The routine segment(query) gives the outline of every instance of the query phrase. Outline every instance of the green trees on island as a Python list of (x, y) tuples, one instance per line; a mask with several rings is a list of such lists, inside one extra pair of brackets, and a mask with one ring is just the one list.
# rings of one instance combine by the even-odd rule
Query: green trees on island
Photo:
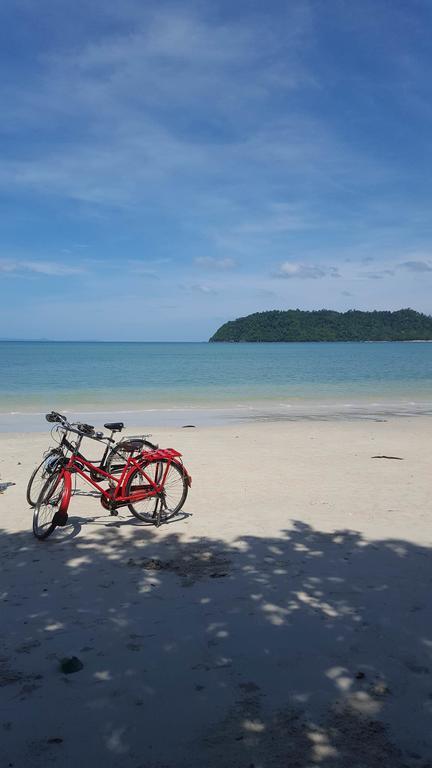
[(409, 309), (403, 309), (396, 311), (374, 311), (368, 312), (353, 310), (342, 313), (330, 310), (305, 311), (296, 309), (283, 311), (277, 310), (255, 313), (226, 323), (219, 328), (209, 341), (214, 342), (306, 342), (329, 341), (395, 341), (432, 340), (432, 317)]

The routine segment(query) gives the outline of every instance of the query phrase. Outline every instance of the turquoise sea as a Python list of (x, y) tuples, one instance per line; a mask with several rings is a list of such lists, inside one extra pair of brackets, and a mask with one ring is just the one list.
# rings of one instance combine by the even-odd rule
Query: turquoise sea
[(0, 429), (41, 428), (44, 412), (53, 409), (88, 418), (89, 414), (98, 423), (109, 417), (122, 415), (129, 424), (147, 423), (168, 424), (189, 421), (212, 422), (234, 418), (287, 418), (323, 416), (375, 416), (385, 413), (432, 413), (432, 343), (276, 343), (252, 344), (55, 342), (0, 342)]

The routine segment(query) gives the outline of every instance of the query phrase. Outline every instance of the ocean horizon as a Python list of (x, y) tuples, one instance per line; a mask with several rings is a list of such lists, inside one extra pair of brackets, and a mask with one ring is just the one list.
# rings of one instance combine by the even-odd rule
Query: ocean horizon
[(263, 418), (376, 417), (387, 414), (406, 415), (432, 413), (432, 348), (428, 342), (309, 342), (271, 343), (145, 342), (43, 341), (0, 341), (0, 430), (7, 431), (44, 428), (43, 415), (52, 409), (67, 413), (72, 417), (102, 419), (121, 417), (129, 423), (174, 424), (193, 418), (201, 423), (219, 423), (230, 419)]

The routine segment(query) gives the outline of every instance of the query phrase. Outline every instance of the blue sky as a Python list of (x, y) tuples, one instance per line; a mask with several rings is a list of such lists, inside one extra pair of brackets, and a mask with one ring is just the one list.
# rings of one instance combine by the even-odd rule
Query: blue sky
[(431, 314), (432, 262), (431, 175), (432, 97), (431, 1), (427, 0), (340, 0), (171, 2), (35, 0), (4, 0), (0, 6), (1, 116), (0, 213), (0, 337), (69, 339), (204, 340), (224, 321), (256, 311), (278, 308), (393, 309), (409, 306)]

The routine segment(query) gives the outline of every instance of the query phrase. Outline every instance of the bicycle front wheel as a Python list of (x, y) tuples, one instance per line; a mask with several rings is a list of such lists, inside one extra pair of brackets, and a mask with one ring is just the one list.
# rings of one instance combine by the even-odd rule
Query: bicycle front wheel
[(155, 524), (166, 521), (176, 515), (185, 503), (188, 491), (188, 480), (181, 464), (171, 462), (167, 469), (168, 459), (162, 459), (151, 461), (133, 471), (126, 486), (125, 495), (129, 496), (138, 491), (143, 490), (151, 491), (152, 487), (147, 478), (156, 484), (160, 484), (166, 474), (162, 494), (162, 498), (153, 496), (127, 504), (133, 515), (142, 521)]
[(39, 498), (42, 489), (47, 480), (58, 467), (59, 462), (61, 455), (57, 448), (45, 455), (43, 459), (33, 472), (29, 480), (26, 492), (26, 498), (30, 507), (35, 507)]
[(36, 538), (42, 540), (47, 538), (54, 530), (59, 521), (59, 515), (64, 497), (67, 490), (65, 478), (65, 474), (62, 474), (62, 470), (58, 469), (50, 476), (43, 487), (34, 510), (33, 521), (33, 532)]

